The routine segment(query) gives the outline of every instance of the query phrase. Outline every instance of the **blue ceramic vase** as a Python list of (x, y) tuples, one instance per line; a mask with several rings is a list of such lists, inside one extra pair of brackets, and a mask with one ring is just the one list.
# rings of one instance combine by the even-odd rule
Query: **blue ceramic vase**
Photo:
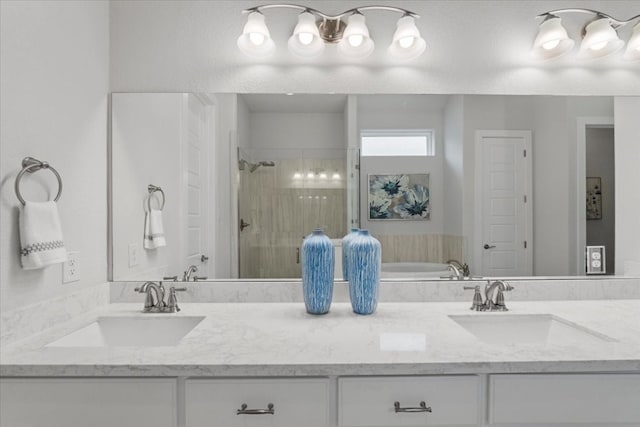
[(350, 243), (357, 234), (359, 230), (358, 228), (351, 228), (350, 233), (343, 237), (342, 242), (342, 272), (343, 280), (348, 281), (349, 279), (348, 257), (349, 245)]
[(381, 264), (381, 245), (379, 241), (369, 234), (368, 230), (360, 230), (349, 244), (348, 256), (349, 286), (349, 292), (353, 311), (358, 314), (372, 314), (376, 309), (378, 300)]
[(315, 229), (312, 233), (305, 238), (302, 247), (302, 279), (304, 299), (307, 312), (313, 314), (324, 314), (329, 311), (332, 299), (334, 276), (334, 247), (330, 239), (320, 229)]

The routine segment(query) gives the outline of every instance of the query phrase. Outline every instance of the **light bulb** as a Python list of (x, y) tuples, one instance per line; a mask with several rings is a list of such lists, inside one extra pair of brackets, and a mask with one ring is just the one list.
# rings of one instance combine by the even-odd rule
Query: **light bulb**
[(295, 55), (302, 58), (310, 58), (318, 56), (324, 51), (325, 45), (319, 34), (319, 31), (316, 24), (316, 18), (312, 13), (305, 11), (299, 15), (297, 24), (292, 35), (288, 41), (288, 47), (290, 52)]
[(309, 172), (307, 175), (307, 178), (314, 178), (314, 174), (313, 172)]
[(293, 177), (294, 179), (298, 179), (302, 178), (302, 174), (298, 173), (300, 172), (295, 172), (297, 173), (294, 173)]
[(408, 15), (399, 19), (397, 23), (397, 27), (394, 33), (392, 42), (389, 48), (389, 53), (397, 59), (404, 60), (410, 60), (418, 57), (426, 50), (426, 42), (421, 36), (419, 31), (415, 23), (415, 17)]
[(298, 36), (298, 38), (301, 44), (305, 45), (309, 45), (312, 43), (314, 35), (310, 33), (299, 33)]
[(398, 40), (398, 44), (403, 48), (410, 48), (414, 43), (414, 37), (410, 36), (408, 37), (404, 37)]
[(607, 41), (603, 41), (592, 45), (588, 48), (595, 51), (597, 51), (601, 50), (606, 47), (608, 43)]
[(355, 12), (353, 15), (349, 16), (347, 25), (344, 31), (343, 36), (338, 45), (338, 49), (340, 53), (348, 57), (356, 59), (361, 59), (370, 55), (374, 49), (375, 46), (373, 41), (369, 35), (369, 31), (366, 25), (364, 15)]
[(265, 57), (271, 54), (275, 49), (275, 44), (271, 38), (270, 33), (266, 25), (264, 16), (259, 11), (254, 11), (249, 14), (246, 24), (241, 35), (237, 40), (238, 48), (244, 53), (251, 56), (260, 57)]
[(260, 33), (255, 33), (253, 32), (249, 34), (249, 39), (253, 45), (259, 46), (263, 44), (265, 40), (265, 36), (264, 35)]
[(338, 173), (334, 173), (332, 177), (332, 178), (338, 180), (336, 179), (340, 179), (340, 175)]
[(319, 178), (324, 179), (328, 178), (327, 177), (327, 174), (325, 173), (320, 173)]
[(349, 44), (353, 47), (357, 47), (361, 46), (364, 40), (364, 39), (363, 35), (357, 34), (355, 35), (353, 35), (348, 38)]
[(540, 24), (538, 33), (534, 42), (532, 53), (535, 58), (545, 60), (559, 57), (571, 51), (575, 44), (573, 40), (569, 38), (566, 30), (563, 26), (560, 18), (553, 15), (547, 15), (544, 21)]
[(612, 54), (620, 49), (625, 45), (624, 41), (620, 39), (610, 20), (603, 17), (589, 23), (585, 28), (585, 33), (580, 48), (580, 55), (584, 58), (601, 58)]

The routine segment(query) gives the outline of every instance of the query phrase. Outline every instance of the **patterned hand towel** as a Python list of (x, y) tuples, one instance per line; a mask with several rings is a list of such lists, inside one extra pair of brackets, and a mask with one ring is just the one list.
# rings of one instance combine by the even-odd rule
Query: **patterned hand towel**
[(144, 238), (143, 247), (146, 249), (154, 249), (166, 246), (166, 241), (163, 226), (162, 211), (151, 208), (150, 212), (145, 213)]
[(21, 262), (23, 269), (29, 270), (42, 268), (52, 264), (66, 262), (67, 254), (64, 247), (61, 224), (56, 202), (49, 201), (47, 202), (26, 202), (21, 209), (19, 217), (19, 227), (21, 250)]

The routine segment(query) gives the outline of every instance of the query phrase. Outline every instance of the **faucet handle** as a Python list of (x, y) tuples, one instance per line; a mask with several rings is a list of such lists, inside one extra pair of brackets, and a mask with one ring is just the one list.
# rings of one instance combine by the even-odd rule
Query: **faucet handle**
[(503, 291), (500, 288), (497, 293), (495, 306), (495, 310), (500, 311), (508, 311), (508, 310), (505, 303)]
[(185, 291), (186, 291), (186, 288), (182, 288), (176, 289), (175, 287), (171, 287), (170, 292), (167, 303), (167, 311), (173, 313), (178, 312), (181, 310), (180, 309), (177, 302), (176, 294), (176, 290)]
[(176, 281), (178, 280), (178, 276), (176, 275), (172, 276), (167, 276), (163, 277), (163, 280), (167, 280)]
[(472, 305), (469, 310), (480, 311), (484, 310), (484, 305), (481, 294), (479, 285), (475, 285), (477, 286), (464, 286), (465, 291), (466, 290), (475, 290), (473, 298)]

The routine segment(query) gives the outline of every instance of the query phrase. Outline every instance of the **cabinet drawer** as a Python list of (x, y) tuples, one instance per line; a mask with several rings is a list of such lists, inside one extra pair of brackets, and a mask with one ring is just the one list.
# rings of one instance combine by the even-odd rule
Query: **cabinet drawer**
[[(431, 376), (429, 377), (405, 377), (339, 378), (339, 418), (341, 427), (380, 426), (421, 426), (428, 425), (457, 426), (477, 426), (480, 416), (479, 412), (481, 395), (479, 378), (475, 376)], [(422, 400), (433, 412), (395, 413), (394, 403), (398, 401), (401, 407), (418, 407)]]
[(122, 426), (161, 427), (174, 427), (177, 421), (176, 408), (176, 381), (172, 379), (144, 379), (140, 378), (122, 379), (91, 378), (65, 379), (42, 378), (34, 379), (13, 379), (3, 378), (0, 382), (0, 425), (10, 427), (30, 427), (37, 426), (58, 427), (81, 426), (103, 427)]
[(489, 418), (492, 425), (541, 425), (545, 426), (556, 425), (640, 425), (640, 374), (574, 374), (542, 375), (532, 374), (530, 375), (491, 375), (490, 380), (490, 395)]
[[(213, 427), (217, 426), (230, 427), (236, 426), (321, 427), (329, 426), (329, 380), (322, 378), (315, 379), (238, 379), (220, 380), (190, 379), (186, 381), (185, 389), (186, 427)], [(250, 415), (238, 415), (237, 411), (245, 403), (248, 409), (265, 409), (272, 403), (274, 414)]]

